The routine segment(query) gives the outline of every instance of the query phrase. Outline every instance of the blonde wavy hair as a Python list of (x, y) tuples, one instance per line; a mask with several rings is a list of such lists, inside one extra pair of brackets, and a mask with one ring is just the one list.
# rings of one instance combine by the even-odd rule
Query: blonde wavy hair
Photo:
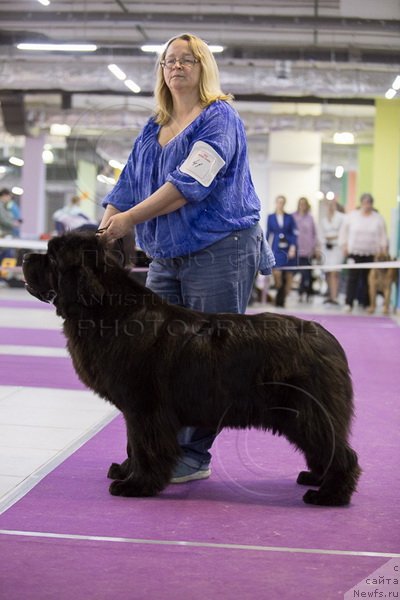
[(171, 93), (165, 82), (163, 71), (161, 64), (165, 57), (168, 49), (171, 43), (177, 40), (184, 40), (188, 42), (190, 50), (195, 58), (199, 61), (201, 70), (199, 86), (200, 101), (203, 108), (218, 100), (230, 101), (234, 97), (230, 94), (225, 94), (220, 87), (219, 73), (217, 65), (213, 55), (208, 46), (201, 38), (189, 33), (184, 33), (169, 39), (163, 52), (160, 56), (157, 65), (157, 73), (154, 94), (156, 102), (156, 116), (155, 121), (161, 125), (165, 125), (169, 120), (171, 116), (173, 107), (173, 101)]

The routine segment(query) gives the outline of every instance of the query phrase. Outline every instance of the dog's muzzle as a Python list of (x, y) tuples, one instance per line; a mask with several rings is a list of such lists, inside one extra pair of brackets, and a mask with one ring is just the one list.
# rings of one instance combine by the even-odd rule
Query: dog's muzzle
[(57, 292), (52, 288), (43, 289), (43, 285), (40, 285), (40, 281), (35, 281), (36, 277), (33, 278), (29, 275), (30, 271), (28, 270), (29, 264), (36, 263), (39, 255), (33, 253), (26, 253), (23, 257), (23, 264), (22, 264), (25, 281), (25, 289), (33, 296), (46, 303), (54, 304), (55, 300), (57, 296)]
[(43, 292), (40, 291), (33, 288), (27, 283), (25, 283), (25, 289), (33, 296), (42, 301), (47, 303), (54, 304), (55, 300), (57, 296), (57, 292), (53, 289), (47, 290)]

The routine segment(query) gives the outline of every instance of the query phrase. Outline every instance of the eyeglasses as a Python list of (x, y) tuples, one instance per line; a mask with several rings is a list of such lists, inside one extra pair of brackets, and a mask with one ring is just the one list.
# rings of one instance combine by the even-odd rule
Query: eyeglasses
[(191, 68), (197, 63), (199, 63), (199, 60), (193, 57), (187, 57), (185, 58), (169, 58), (165, 60), (160, 62), (161, 67), (163, 68), (172, 69), (179, 61), (179, 64), (183, 67)]

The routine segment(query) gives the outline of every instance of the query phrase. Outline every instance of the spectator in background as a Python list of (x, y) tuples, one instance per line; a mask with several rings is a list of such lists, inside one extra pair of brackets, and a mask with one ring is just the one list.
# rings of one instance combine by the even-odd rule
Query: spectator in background
[[(343, 253), (339, 243), (339, 234), (344, 218), (344, 214), (338, 210), (337, 203), (335, 199), (328, 202), (326, 216), (323, 217), (320, 226), (323, 258), (323, 265), (328, 266), (341, 264), (343, 260)], [(328, 288), (328, 295), (324, 302), (336, 305), (338, 304), (337, 298), (339, 290), (340, 274), (339, 270), (325, 272), (326, 276)]]
[[(10, 201), (12, 197), (11, 192), (5, 188), (0, 191), (0, 238), (13, 235), (15, 224), (14, 220), (10, 212), (7, 208), (7, 205)], [(15, 250), (8, 248), (0, 248), (0, 266), (4, 258), (5, 259), (12, 258), (15, 256)]]
[(275, 257), (276, 263), (273, 272), (275, 287), (277, 291), (275, 304), (280, 307), (284, 307), (286, 298), (292, 288), (293, 271), (282, 271), (280, 267), (296, 266), (296, 248), (297, 244), (296, 229), (296, 225), (293, 216), (285, 212), (286, 197), (280, 194), (276, 199), (276, 205), (275, 212), (269, 215), (267, 219), (266, 236)]
[(19, 237), (19, 227), (21, 222), (21, 217), (19, 207), (12, 198), (12, 194), (10, 190), (4, 187), (0, 192), (0, 237), (11, 235), (14, 237)]
[[(360, 199), (360, 207), (345, 216), (339, 235), (339, 243), (348, 263), (367, 263), (373, 261), (376, 254), (388, 252), (388, 241), (384, 219), (373, 207), (373, 198), (371, 194), (365, 192)], [(369, 269), (348, 269), (346, 297), (346, 312), (351, 312), (354, 301), (358, 297), (360, 305), (365, 308), (369, 305), (368, 282)]]
[[(316, 255), (318, 251), (318, 242), (317, 229), (313, 218), (310, 211), (311, 207), (307, 198), (301, 197), (298, 202), (297, 210), (293, 216), (296, 224), (297, 234), (297, 253), (299, 266), (311, 266), (312, 260)], [(312, 293), (312, 276), (311, 269), (301, 270), (301, 278), (299, 288), (299, 297), (301, 301), (305, 293), (308, 301)]]
[(97, 229), (97, 223), (86, 215), (80, 206), (81, 200), (79, 196), (73, 196), (68, 204), (62, 208), (56, 211), (53, 215), (53, 219), (55, 226), (56, 232), (60, 235), (68, 231), (78, 229)]

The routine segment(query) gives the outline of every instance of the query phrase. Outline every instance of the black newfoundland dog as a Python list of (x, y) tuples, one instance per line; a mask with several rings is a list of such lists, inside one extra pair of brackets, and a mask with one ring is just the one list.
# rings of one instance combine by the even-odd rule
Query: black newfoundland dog
[(108, 476), (114, 480), (110, 487), (110, 494), (124, 496), (149, 496), (157, 494), (167, 486), (180, 452), (176, 435), (182, 426), (203, 426), (219, 431), (223, 428), (260, 428), (285, 437), (304, 454), (309, 469), (298, 475), (297, 483), (317, 487), (307, 491), (303, 498), (306, 503), (318, 505), (345, 505), (349, 503), (360, 473), (356, 454), (349, 445), (348, 439), (353, 412), (352, 387), (346, 356), (338, 341), (319, 324), (289, 316), (267, 313), (249, 316), (232, 314), (205, 314), (169, 304), (134, 280), (127, 269), (121, 266), (119, 253), (107, 247), (102, 239), (92, 234), (71, 233), (50, 240), (47, 254), (30, 253), (24, 256), (23, 269), (27, 290), (42, 301), (53, 303), (64, 322), (64, 332), (76, 372), (84, 384), (117, 407), (123, 414), (127, 425), (128, 457), (122, 464), (111, 464)]

